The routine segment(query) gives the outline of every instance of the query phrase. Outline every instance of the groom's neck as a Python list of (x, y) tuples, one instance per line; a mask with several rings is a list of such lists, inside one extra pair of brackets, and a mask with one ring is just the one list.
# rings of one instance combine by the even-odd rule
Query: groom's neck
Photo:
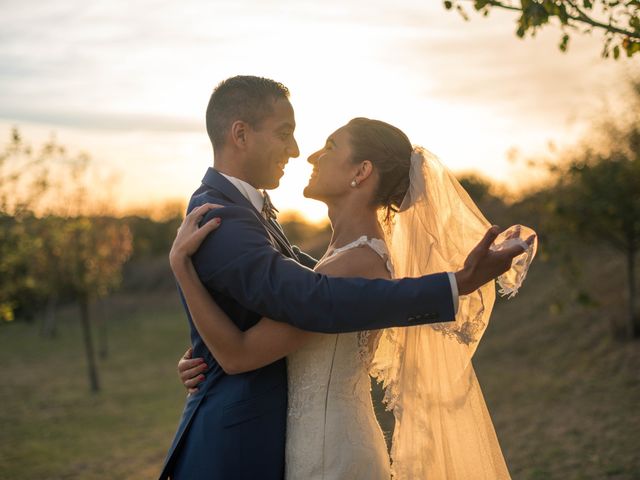
[(250, 177), (247, 173), (245, 169), (241, 168), (241, 165), (236, 161), (228, 161), (225, 159), (216, 159), (214, 162), (214, 169), (221, 173), (238, 179), (246, 182), (253, 186), (254, 188), (259, 189), (260, 187), (255, 185)]

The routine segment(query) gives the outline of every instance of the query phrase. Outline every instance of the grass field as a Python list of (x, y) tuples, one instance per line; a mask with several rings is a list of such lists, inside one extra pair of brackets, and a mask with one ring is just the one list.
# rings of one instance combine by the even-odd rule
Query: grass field
[(73, 311), (64, 312), (57, 339), (42, 339), (34, 326), (17, 323), (0, 328), (0, 403), (3, 407), (0, 413), (0, 479), (143, 479), (157, 476), (178, 421), (185, 395), (175, 373), (176, 361), (187, 345), (187, 328), (174, 291), (167, 297), (140, 301), (122, 298), (111, 307), (110, 354), (108, 359), (100, 361), (102, 391), (95, 395), (89, 393), (79, 322)]
[[(58, 336), (52, 340), (39, 337), (37, 326), (18, 322), (0, 327), (0, 479), (143, 479), (156, 477), (178, 421), (185, 395), (175, 375), (176, 361), (187, 345), (186, 325), (174, 291), (142, 298), (119, 296), (110, 307), (110, 358), (100, 361), (102, 392), (93, 396), (88, 390), (79, 323), (73, 308), (61, 312)], [(624, 316), (623, 277), (620, 261), (594, 254), (584, 273), (592, 282), (599, 309), (587, 309), (570, 305), (559, 315), (550, 314), (549, 304), (562, 293), (563, 282), (554, 268), (540, 263), (535, 267), (522, 294), (509, 302), (501, 301), (476, 356), (476, 369), (508, 463), (514, 479), (640, 479), (640, 342), (620, 343), (610, 339), (607, 315)]]
[(584, 276), (591, 292), (600, 305), (597, 309), (587, 309), (569, 304), (561, 315), (550, 315), (549, 308), (550, 299), (566, 296), (563, 282), (555, 270), (544, 264), (536, 265), (521, 296), (512, 300), (500, 302), (474, 362), (506, 458), (514, 479), (640, 479), (640, 341), (620, 343), (610, 336), (608, 315), (623, 320), (627, 309), (624, 300), (624, 272), (621, 261), (604, 252), (594, 252), (585, 265)]

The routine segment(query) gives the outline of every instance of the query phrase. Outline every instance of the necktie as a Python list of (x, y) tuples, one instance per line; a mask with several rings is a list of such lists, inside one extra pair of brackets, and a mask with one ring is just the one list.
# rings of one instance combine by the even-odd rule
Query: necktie
[(278, 210), (274, 207), (267, 192), (263, 190), (264, 201), (262, 211), (262, 213), (267, 220), (272, 221), (276, 221), (276, 218)]
[(287, 252), (288, 256), (294, 259), (297, 259), (297, 255), (293, 250), (282, 228), (278, 223), (276, 219), (276, 215), (278, 211), (273, 205), (267, 192), (263, 190), (264, 201), (262, 210), (262, 214), (272, 227), (270, 231), (274, 236), (277, 243), (279, 243), (284, 252)]

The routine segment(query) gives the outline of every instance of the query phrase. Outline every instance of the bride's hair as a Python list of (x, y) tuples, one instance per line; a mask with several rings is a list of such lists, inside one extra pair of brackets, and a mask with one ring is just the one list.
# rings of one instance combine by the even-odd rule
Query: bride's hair
[(406, 134), (396, 127), (382, 121), (360, 117), (352, 119), (347, 125), (351, 140), (352, 160), (357, 163), (366, 160), (371, 161), (379, 176), (379, 183), (374, 199), (375, 206), (384, 209), (383, 218), (387, 224), (391, 219), (394, 213), (398, 211), (409, 187), (409, 176), (411, 161), (412, 145)]

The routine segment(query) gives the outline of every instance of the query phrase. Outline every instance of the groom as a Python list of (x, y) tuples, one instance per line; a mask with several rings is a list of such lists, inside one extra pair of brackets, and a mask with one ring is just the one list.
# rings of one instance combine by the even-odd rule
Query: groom
[[(520, 247), (494, 252), (488, 250), (498, 232), (490, 231), (469, 256), (462, 271), (394, 281), (327, 277), (311, 271), (317, 262), (291, 245), (273, 216), (269, 200), (258, 189), (276, 189), (288, 159), (300, 156), (294, 135), (295, 119), (287, 88), (272, 80), (250, 76), (237, 76), (223, 81), (213, 92), (206, 113), (207, 130), (214, 150), (215, 168), (209, 168), (189, 204), (189, 211), (205, 203), (215, 203), (225, 207), (209, 214), (204, 222), (215, 216), (223, 219), (223, 227), (207, 238), (193, 258), (195, 268), (210, 294), (240, 329), (247, 330), (264, 316), (289, 323), (304, 330), (333, 333), (416, 325), (454, 320), (459, 295), (468, 294), (510, 268), (511, 260), (523, 251)], [(212, 356), (195, 328), (187, 310), (194, 356), (204, 358), (208, 373), (195, 394), (188, 397), (178, 429), (169, 452), (160, 479), (283, 479), (284, 458), (287, 394), (286, 364), (284, 359), (254, 371), (236, 375), (227, 375)]]

